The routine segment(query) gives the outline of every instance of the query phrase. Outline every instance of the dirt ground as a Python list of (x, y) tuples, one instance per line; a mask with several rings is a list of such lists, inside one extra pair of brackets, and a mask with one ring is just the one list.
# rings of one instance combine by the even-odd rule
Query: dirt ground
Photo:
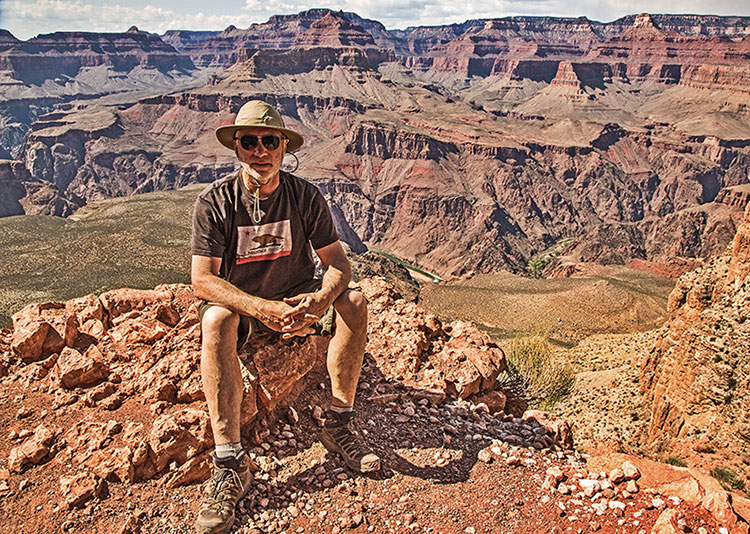
[[(610, 509), (598, 514), (588, 500), (543, 489), (546, 469), (557, 464), (566, 472), (586, 472), (585, 459), (578, 454), (516, 446), (528, 430), (521, 421), (474, 412), (467, 403), (449, 402), (434, 406), (425, 400), (416, 401), (407, 388), (384, 379), (372, 361), (367, 364), (361, 385), (357, 420), (363, 436), (382, 459), (382, 470), (366, 476), (348, 471), (338, 457), (331, 457), (318, 441), (319, 426), (314, 416), (315, 407), (326, 405), (328, 381), (321, 370), (313, 374), (296, 402), (279, 410), (269, 433), (260, 435), (260, 443), (245, 443), (260, 469), (248, 496), (240, 503), (234, 533), (374, 533), (415, 532), (455, 534), (484, 533), (637, 533), (648, 533), (662, 510), (649, 505), (651, 497), (643, 492), (625, 501), (625, 513), (618, 515)], [(0, 494), (0, 531), (19, 533), (83, 532), (114, 533), (192, 533), (202, 491), (200, 483), (169, 490), (159, 480), (128, 485), (117, 482), (109, 482), (105, 493), (82, 508), (67, 509), (60, 494), (59, 476), (78, 472), (81, 467), (56, 461), (5, 476), (8, 489)], [(9, 434), (28, 429), (30, 413), (44, 421), (49, 415), (50, 395), (4, 382), (5, 401), (0, 407), (0, 463), (4, 468), (11, 447), (15, 445)], [(690, 531), (719, 532), (706, 511), (676, 504)], [(94, 415), (92, 410), (77, 403), (57, 422), (70, 423)], [(118, 410), (117, 416), (137, 421), (146, 407), (133, 403)], [(385, 405), (366, 401), (369, 395), (396, 392), (399, 398)]]

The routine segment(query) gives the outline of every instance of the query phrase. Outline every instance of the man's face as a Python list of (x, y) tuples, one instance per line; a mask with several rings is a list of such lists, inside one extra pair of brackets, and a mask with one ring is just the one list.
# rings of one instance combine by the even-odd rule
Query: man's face
[[(261, 185), (265, 185), (276, 177), (280, 169), (288, 140), (283, 137), (282, 133), (272, 129), (257, 127), (249, 127), (237, 130), (235, 134), (235, 147), (237, 155), (240, 161), (249, 165), (260, 176), (256, 178)], [(277, 137), (279, 141), (277, 149), (269, 148), (263, 143), (262, 138), (269, 135)], [(258, 138), (249, 140), (254, 146), (245, 147), (241, 141), (242, 136), (254, 136)]]

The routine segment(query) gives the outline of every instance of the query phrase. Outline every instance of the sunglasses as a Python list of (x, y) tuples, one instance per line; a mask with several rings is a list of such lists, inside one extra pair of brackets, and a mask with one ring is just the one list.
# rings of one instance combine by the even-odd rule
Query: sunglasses
[(243, 149), (247, 151), (251, 150), (258, 146), (258, 141), (268, 150), (274, 150), (278, 148), (282, 139), (278, 136), (270, 134), (261, 136), (247, 135), (243, 135), (238, 138)]

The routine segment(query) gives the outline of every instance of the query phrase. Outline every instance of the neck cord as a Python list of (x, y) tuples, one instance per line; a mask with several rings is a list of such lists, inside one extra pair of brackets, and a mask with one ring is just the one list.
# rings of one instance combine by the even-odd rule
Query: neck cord
[(260, 197), (259, 192), (261, 185), (258, 179), (259, 176), (256, 171), (246, 164), (242, 162), (242, 166), (255, 185), (255, 189), (253, 195), (253, 208), (251, 218), (255, 225), (259, 225), (263, 217), (263, 213), (260, 208)]
[(263, 214), (260, 209), (260, 200), (259, 193), (260, 185), (253, 176), (253, 181), (255, 181), (256, 187), (254, 192), (253, 211), (251, 216), (253, 221), (256, 225), (259, 225), (262, 219)]

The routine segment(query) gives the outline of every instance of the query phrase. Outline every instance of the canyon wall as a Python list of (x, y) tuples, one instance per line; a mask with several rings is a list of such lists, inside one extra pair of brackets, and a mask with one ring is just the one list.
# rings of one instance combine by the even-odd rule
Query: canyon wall
[[(394, 32), (354, 14), (317, 9), (276, 17), (242, 30), (231, 26), (219, 34), (175, 32), (163, 36), (182, 51), (155, 36), (132, 30), (123, 34), (52, 34), (21, 42), (7, 32), (0, 34), (0, 82), (34, 93), (47, 67), (24, 75), (23, 58), (61, 58), (55, 80), (67, 85), (94, 69), (106, 69), (101, 93), (122, 91), (118, 99), (69, 94), (0, 101), (0, 157), (16, 158), (3, 199), (5, 214), (39, 212), (61, 215), (94, 200), (211, 181), (235, 168), (234, 156), (214, 142), (213, 128), (228, 123), (244, 101), (259, 97), (278, 107), (289, 125), (304, 135), (299, 173), (323, 188), (352, 247), (377, 247), (447, 276), (508, 269), (523, 273), (529, 257), (565, 238), (572, 242), (550, 270), (561, 274), (580, 262), (627, 263), (633, 260), (669, 261), (683, 257), (706, 259), (726, 247), (742, 217), (742, 193), (750, 167), (750, 111), (746, 104), (749, 52), (746, 17), (713, 17), (701, 18), (640, 15), (605, 24), (579, 19), (513, 17)], [(163, 73), (160, 83), (174, 88), (189, 79), (194, 87), (134, 92), (142, 69)], [(127, 72), (128, 84), (111, 85), (113, 69)]]
[(747, 401), (750, 379), (747, 360), (750, 353), (750, 331), (749, 327), (750, 297), (748, 274), (750, 270), (750, 204), (748, 204), (743, 220), (729, 249), (703, 267), (682, 276), (669, 298), (669, 319), (662, 334), (644, 364), (641, 373), (641, 390), (651, 411), (646, 440), (650, 445), (669, 438), (701, 440), (735, 453), (739, 457), (747, 453), (750, 442), (750, 406)]

